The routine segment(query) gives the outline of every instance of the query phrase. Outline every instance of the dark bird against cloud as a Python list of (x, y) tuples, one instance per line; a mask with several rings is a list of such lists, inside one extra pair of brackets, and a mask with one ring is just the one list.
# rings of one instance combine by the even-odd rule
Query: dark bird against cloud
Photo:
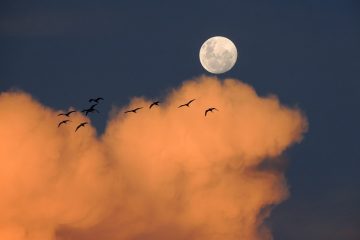
[(140, 107), (130, 110), (125, 111), (124, 113), (130, 113), (131, 112), (135, 113), (139, 110), (143, 108), (144, 107)]
[(82, 127), (86, 127), (84, 126), (88, 124), (88, 122), (83, 122), (81, 123), (76, 127), (75, 132), (80, 128)]
[(189, 107), (192, 102), (196, 100), (197, 99), (193, 99), (188, 102), (177, 107), (180, 108), (185, 106)]
[(60, 116), (65, 116), (69, 117), (70, 115), (71, 114), (77, 111), (73, 110), (71, 111), (70, 111), (66, 113), (61, 113), (57, 115)]
[(152, 103), (151, 104), (149, 107), (150, 110), (153, 106), (157, 105), (155, 106), (159, 106), (160, 101), (156, 101)]
[(205, 116), (206, 116), (208, 112), (213, 112), (213, 110), (219, 111), (219, 110), (213, 107), (206, 109), (205, 112)]
[(59, 128), (62, 124), (65, 124), (71, 121), (69, 120), (65, 120), (61, 121), (58, 125)]

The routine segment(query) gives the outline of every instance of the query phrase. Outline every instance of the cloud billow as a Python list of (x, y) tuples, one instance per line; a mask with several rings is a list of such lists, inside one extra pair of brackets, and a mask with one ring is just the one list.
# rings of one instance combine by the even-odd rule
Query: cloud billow
[[(74, 134), (74, 127), (77, 122), (86, 121), (85, 117), (76, 112), (69, 125), (57, 128), (58, 117), (55, 111), (38, 103), (27, 94), (18, 92), (8, 92), (0, 94), (0, 159), (1, 163), (0, 174), (0, 239), (28, 240), (45, 240), (140, 239), (144, 240), (179, 239), (271, 239), (270, 230), (262, 223), (270, 214), (268, 207), (278, 204), (287, 198), (288, 192), (283, 168), (275, 170), (270, 166), (279, 164), (276, 159), (292, 144), (300, 141), (307, 128), (307, 122), (301, 111), (283, 106), (275, 96), (259, 97), (252, 87), (234, 79), (220, 80), (205, 76), (185, 82), (166, 97), (159, 107), (148, 109), (151, 101), (141, 98), (134, 98), (127, 108), (145, 106), (137, 114), (124, 114), (121, 110), (110, 119), (104, 134), (98, 138), (90, 125)], [(191, 98), (196, 98), (189, 108), (176, 108)], [(203, 116), (207, 107), (217, 107), (219, 111)], [(268, 167), (261, 167), (265, 162)]]

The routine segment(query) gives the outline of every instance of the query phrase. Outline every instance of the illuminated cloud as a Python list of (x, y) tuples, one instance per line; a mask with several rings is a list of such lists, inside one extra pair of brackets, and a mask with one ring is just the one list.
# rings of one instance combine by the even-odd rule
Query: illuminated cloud
[[(151, 101), (135, 97), (127, 108), (144, 106), (137, 114), (120, 112), (110, 119), (105, 132), (99, 139), (94, 130), (90, 125), (74, 133), (75, 124), (87, 120), (79, 114), (73, 115), (71, 124), (57, 128), (58, 118), (54, 110), (44, 107), (25, 93), (3, 93), (0, 97), (0, 192), (0, 239), (59, 240), (125, 239), (158, 240), (167, 239), (250, 239), (271, 239), (271, 234), (263, 223), (270, 213), (270, 207), (279, 203), (287, 197), (288, 192), (283, 170), (272, 167), (278, 165), (278, 157), (292, 144), (300, 141), (307, 126), (306, 120), (299, 110), (282, 106), (275, 96), (259, 97), (251, 86), (236, 80), (229, 79), (222, 81), (214, 78), (202, 77), (185, 83), (173, 92), (158, 106), (148, 110)], [(196, 98), (189, 108), (176, 107), (192, 98)], [(207, 107), (217, 107), (219, 111), (203, 116)]]

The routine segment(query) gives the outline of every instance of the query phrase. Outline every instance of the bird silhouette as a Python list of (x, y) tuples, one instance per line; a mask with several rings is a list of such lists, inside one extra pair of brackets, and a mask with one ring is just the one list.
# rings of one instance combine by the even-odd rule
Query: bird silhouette
[(139, 110), (143, 108), (144, 107), (140, 107), (130, 110), (125, 111), (124, 113), (130, 113), (131, 112), (135, 113)]
[(89, 99), (89, 102), (94, 102), (99, 103), (100, 100), (105, 100), (101, 97), (97, 97), (99, 98), (93, 98)]
[(206, 109), (205, 112), (205, 116), (206, 116), (208, 112), (213, 112), (213, 110), (219, 111), (219, 110), (213, 107)]
[(99, 113), (99, 111), (97, 109), (93, 108), (87, 108), (89, 109), (85, 109), (80, 112), (86, 113), (85, 114), (86, 116), (90, 113), (94, 112)]
[(152, 103), (151, 104), (149, 107), (150, 110), (153, 106), (157, 105), (155, 106), (159, 106), (160, 101), (156, 101)]
[(58, 124), (58, 128), (59, 127), (63, 124), (65, 124), (71, 120), (64, 120), (62, 121)]
[(88, 124), (88, 122), (83, 122), (81, 123), (76, 127), (75, 132), (80, 128), (82, 127), (86, 127), (84, 126)]
[(177, 107), (180, 108), (185, 106), (189, 107), (192, 102), (196, 100), (197, 99), (193, 99), (191, 100), (185, 104), (183, 104)]
[(56, 116), (65, 116), (69, 117), (70, 115), (71, 114), (77, 111), (73, 110), (71, 111), (70, 111), (66, 113), (61, 113)]

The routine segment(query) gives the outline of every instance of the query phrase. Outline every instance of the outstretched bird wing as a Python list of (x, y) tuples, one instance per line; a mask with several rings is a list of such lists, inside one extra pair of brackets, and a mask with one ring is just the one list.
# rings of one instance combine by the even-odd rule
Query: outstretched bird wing
[(66, 114), (62, 113), (61, 113), (56, 116), (66, 116)]
[(99, 97), (94, 101), (98, 102), (100, 100), (104, 100), (104, 98), (100, 97)]
[(73, 113), (77, 111), (73, 110), (71, 112), (70, 110), (67, 114), (66, 112), (66, 116), (71, 116), (69, 115)]
[(124, 113), (128, 113), (131, 112), (136, 113), (136, 111), (141, 109), (144, 107), (140, 107), (130, 110), (125, 111)]
[(205, 117), (209, 111), (212, 112), (214, 110), (218, 111), (219, 110), (213, 107), (206, 109), (205, 113)]
[(62, 121), (58, 124), (58, 128), (59, 127), (63, 124), (65, 124), (71, 120), (64, 120)]
[(188, 105), (184, 104), (183, 104), (177, 107), (180, 108)]
[(82, 122), (84, 123), (80, 123), (77, 127), (75, 131), (75, 132), (81, 127), (83, 127), (87, 124), (89, 123), (86, 122)]
[(188, 105), (197, 99), (193, 99), (191, 100), (186, 104)]
[(158, 105), (159, 103), (159, 101), (155, 101), (157, 102), (153, 102), (149, 107), (151, 109), (154, 105)]
[(189, 106), (192, 102), (196, 100), (197, 99), (193, 99), (188, 102), (177, 107), (180, 108), (185, 106), (189, 107)]
[(82, 126), (84, 126), (80, 124), (80, 125), (77, 126), (75, 132)]

